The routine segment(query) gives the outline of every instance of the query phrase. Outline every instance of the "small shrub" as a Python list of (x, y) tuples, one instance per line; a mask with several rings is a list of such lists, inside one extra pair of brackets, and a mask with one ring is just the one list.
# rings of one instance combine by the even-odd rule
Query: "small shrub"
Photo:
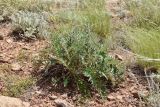
[(74, 79), (75, 82), (78, 88), (81, 92), (86, 94), (88, 93), (88, 89), (92, 89), (92, 87), (97, 90), (100, 94), (102, 94), (106, 92), (105, 90), (107, 86), (107, 83), (116, 84), (122, 79), (123, 71), (124, 70), (120, 63), (119, 64), (114, 60), (107, 55), (104, 41), (99, 41), (101, 40), (97, 38), (97, 34), (93, 33), (88, 27), (81, 26), (83, 27), (78, 27), (72, 28), (69, 32), (68, 30), (61, 32), (56, 33), (53, 38), (52, 41), (53, 49), (55, 50), (54, 53), (55, 57), (53, 58), (59, 61), (58, 62), (62, 64), (69, 70), (68, 75), (66, 75), (65, 83), (68, 83), (70, 79)]
[(45, 15), (31, 12), (18, 11), (20, 12), (18, 12), (11, 16), (13, 28), (16, 29), (13, 31), (15, 31), (18, 29), (22, 32), (17, 31), (18, 32), (19, 32), (18, 37), (26, 39), (31, 38), (29, 39), (42, 38), (49, 36), (49, 25), (47, 21), (46, 22), (47, 18), (46, 20)]

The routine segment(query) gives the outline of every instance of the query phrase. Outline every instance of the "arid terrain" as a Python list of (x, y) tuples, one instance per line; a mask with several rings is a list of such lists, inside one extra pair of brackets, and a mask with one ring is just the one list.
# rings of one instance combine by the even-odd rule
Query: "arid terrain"
[[(159, 65), (158, 60), (160, 58), (155, 56), (152, 58), (157, 59), (155, 63), (144, 64), (142, 61), (138, 62), (140, 55), (144, 55), (147, 51), (141, 53), (134, 50), (136, 47), (130, 47), (131, 43), (128, 36), (127, 40), (123, 35), (131, 34), (133, 33), (125, 33), (126, 29), (131, 29), (130, 25), (134, 19), (134, 13), (126, 7), (125, 0), (105, 0), (104, 11), (109, 15), (105, 18), (102, 13), (94, 13), (99, 15), (98, 18), (91, 14), (92, 15), (81, 19), (82, 16), (88, 15), (88, 11), (93, 13), (92, 8), (85, 11), (86, 7), (82, 5), (82, 13), (76, 10), (79, 15), (75, 14), (74, 8), (68, 15), (68, 6), (71, 8), (78, 4), (66, 4), (69, 2), (64, 2), (63, 5), (57, 4), (53, 6), (49, 3), (45, 5), (45, 0), (44, 1), (44, 5), (36, 4), (36, 0), (32, 4), (31, 6), (24, 6), (20, 4), (16, 7), (18, 0), (15, 0), (15, 7), (13, 10), (12, 0), (5, 1), (0, 1), (0, 5), (5, 12), (0, 15), (0, 107), (149, 107), (159, 107), (159, 86), (157, 81), (149, 76), (158, 75)], [(66, 51), (67, 55), (65, 57), (65, 49), (68, 48), (64, 46), (64, 51), (60, 51), (59, 47), (63, 47), (67, 42), (61, 42), (59, 46), (58, 40), (54, 43), (55, 37), (38, 37), (43, 34), (48, 35), (57, 35), (65, 38), (67, 30), (73, 28), (80, 28), (80, 33), (68, 33), (68, 35), (87, 35), (89, 34), (99, 36), (100, 40), (106, 38), (102, 35), (111, 35), (106, 39), (107, 43), (103, 45), (107, 47), (107, 53), (108, 57), (119, 63), (114, 66), (115, 62), (107, 67), (115, 66), (110, 70), (114, 70), (120, 69), (119, 65), (123, 64), (123, 76), (121, 81), (119, 82), (121, 77), (118, 73), (114, 78), (109, 72), (110, 78), (103, 75), (95, 77), (95, 83), (101, 83), (109, 81), (105, 90), (106, 94), (105, 96), (101, 95), (98, 85), (94, 85), (94, 77), (90, 74), (86, 74), (90, 71), (81, 74), (76, 73), (86, 67), (91, 66), (87, 70), (92, 67), (93, 71), (100, 71), (98, 65), (94, 65), (98, 68), (92, 66), (90, 57), (93, 52), (89, 53), (90, 48), (87, 49), (86, 55), (82, 54), (78, 56), (77, 54), (85, 51), (75, 49), (75, 47), (71, 47), (72, 51)], [(88, 86), (92, 88), (88, 90), (91, 93), (89, 97), (84, 97), (80, 90), (81, 86), (77, 89), (78, 82), (72, 82), (74, 77), (87, 82), (86, 84), (93, 84)], [(85, 28), (88, 29), (91, 23), (95, 23), (89, 31), (86, 30), (87, 33), (82, 33), (81, 29)], [(85, 56), (90, 62), (86, 61), (85, 64), (81, 64), (78, 58), (84, 55), (82, 62), (85, 61)], [(23, 20), (29, 20), (36, 16), (38, 20), (32, 23)], [(81, 50), (81, 41), (78, 39), (80, 46), (75, 43), (73, 44)], [(155, 48), (150, 51), (157, 52), (160, 51), (155, 49), (160, 46), (155, 46)], [(110, 22), (110, 29), (106, 30), (109, 24), (105, 24)], [(15, 8), (15, 15), (10, 15)], [(97, 4), (95, 8), (99, 7), (101, 12), (101, 7)], [(24, 9), (27, 15), (21, 13)], [(19, 15), (24, 15), (23, 17), (18, 19)], [(56, 55), (59, 51), (63, 55)], [(103, 58), (103, 49), (100, 51)], [(108, 22), (104, 20), (108, 18), (110, 18)], [(88, 39), (88, 44), (91, 40), (87, 38), (83, 40)], [(29, 12), (34, 12), (31, 16)], [(64, 62), (69, 60), (74, 62)], [(108, 79), (103, 80), (103, 76)], [(158, 18), (157, 21), (157, 30), (158, 28)], [(58, 60), (55, 64), (51, 63)], [(93, 2), (98, 3), (102, 1), (97, 2), (93, 0)], [(68, 83), (70, 77), (71, 83)], [(151, 56), (147, 56), (143, 59), (150, 57)], [(73, 73), (77, 74), (72, 77)], [(58, 80), (57, 84), (53, 83)], [(103, 82), (99, 82), (100, 78)], [(150, 34), (157, 36), (154, 33)], [(12, 7), (5, 7), (6, 5)], [(48, 34), (44, 31), (50, 32)], [(100, 43), (95, 41), (98, 45)], [(68, 87), (64, 85), (69, 84)], [(120, 79), (117, 80), (116, 76)], [(83, 25), (84, 22), (87, 25)], [(150, 49), (144, 47), (144, 49)], [(67, 76), (67, 79), (63, 79)], [(92, 87), (98, 87), (94, 89)], [(48, 19), (44, 16), (46, 15)], [(145, 35), (146, 33), (141, 33)], [(127, 44), (129, 40), (129, 45)], [(60, 13), (61, 11), (65, 12)], [(27, 28), (28, 26), (32, 27)], [(160, 37), (157, 37), (158, 40)], [(93, 60), (94, 63), (97, 63)], [(31, 34), (31, 36), (27, 35)], [(93, 55), (93, 59), (95, 55)]]

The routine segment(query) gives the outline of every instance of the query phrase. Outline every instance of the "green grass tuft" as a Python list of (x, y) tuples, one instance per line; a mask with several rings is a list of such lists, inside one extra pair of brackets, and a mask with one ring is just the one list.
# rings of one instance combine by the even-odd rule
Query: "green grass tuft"
[(59, 29), (57, 30), (65, 29), (62, 27), (67, 26), (74, 27), (76, 25), (82, 26), (86, 26), (90, 27), (91, 30), (99, 36), (104, 37), (108, 37), (110, 32), (110, 18), (106, 11), (105, 7), (105, 3), (104, 0), (96, 1), (87, 0), (82, 2), (83, 5), (77, 9), (73, 10), (63, 11), (53, 16), (51, 19), (54, 23), (57, 23), (57, 27), (58, 25)]
[[(34, 79), (31, 77), (22, 77), (12, 74), (14, 75), (10, 75), (6, 74), (5, 77), (1, 77), (2, 81), (4, 81), (4, 88), (1, 93), (2, 93), (2, 95), (10, 96), (13, 97), (17, 97), (23, 94), (25, 91), (26, 90), (34, 83)], [(3, 74), (2, 76), (4, 76)]]
[[(154, 30), (149, 30), (141, 28), (128, 28), (127, 31), (126, 42), (129, 47), (133, 52), (139, 56), (140, 60), (139, 60), (141, 64), (145, 65), (145, 67), (156, 67), (160, 68), (160, 61), (157, 60), (157, 61), (153, 59), (160, 59), (160, 47), (159, 49), (160, 43), (160, 31)], [(154, 60), (149, 60), (152, 59)]]
[(158, 29), (156, 28), (159, 27), (160, 23), (160, 11), (159, 13), (160, 7), (160, 1), (158, 0), (125, 0), (126, 4), (127, 7), (130, 12), (131, 10), (131, 12), (133, 16), (133, 21), (132, 25), (136, 26), (137, 27), (145, 28), (149, 29), (152, 28)]

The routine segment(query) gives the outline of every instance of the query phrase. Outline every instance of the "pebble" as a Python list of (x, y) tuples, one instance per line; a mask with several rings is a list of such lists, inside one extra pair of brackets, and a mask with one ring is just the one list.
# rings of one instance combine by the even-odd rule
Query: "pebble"
[(107, 98), (109, 101), (115, 100), (115, 97), (111, 95), (108, 95)]
[(46, 94), (40, 90), (35, 92), (37, 93), (36, 94), (43, 96)]
[(49, 100), (54, 100), (58, 98), (57, 96), (53, 95), (48, 97), (51, 99)]
[(56, 103), (56, 107), (69, 107), (66, 101), (61, 99), (56, 99), (54, 102)]
[(17, 63), (14, 63), (10, 66), (12, 67), (11, 70), (16, 71), (20, 71), (21, 70), (21, 66)]
[(137, 91), (133, 91), (131, 92), (134, 98), (139, 98), (139, 93)]
[(11, 43), (14, 41), (11, 39), (7, 39), (6, 42), (10, 44)]
[(3, 40), (3, 36), (4, 35), (0, 34), (0, 40)]
[(119, 95), (115, 97), (121, 102), (123, 102), (123, 97)]
[(61, 97), (66, 99), (68, 97), (67, 94), (63, 94), (62, 96), (61, 94)]

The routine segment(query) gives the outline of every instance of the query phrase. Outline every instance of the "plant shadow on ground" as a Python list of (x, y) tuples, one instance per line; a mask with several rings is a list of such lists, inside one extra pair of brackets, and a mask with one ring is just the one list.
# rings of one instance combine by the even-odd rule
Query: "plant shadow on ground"
[[(67, 93), (68, 98), (69, 97), (73, 97), (79, 94), (83, 97), (86, 98), (90, 98), (95, 96), (95, 93), (99, 93), (97, 91), (91, 88), (91, 83), (89, 82), (87, 77), (84, 77), (82, 74), (81, 76), (84, 80), (88, 82), (87, 85), (88, 83), (88, 91), (90, 91), (86, 96), (86, 93), (81, 93), (80, 90), (77, 89), (76, 83), (74, 79), (73, 78), (69, 78), (69, 82), (66, 87), (64, 82), (65, 80), (65, 76), (68, 75), (69, 70), (63, 65), (58, 63), (56, 63), (56, 64), (49, 67), (47, 71), (44, 70), (44, 69), (37, 73), (31, 74), (34, 76), (38, 78), (41, 78), (37, 80), (36, 85), (41, 88), (39, 89), (46, 90), (48, 91), (46, 92), (54, 92), (64, 94), (62, 93)], [(119, 86), (113, 86), (112, 82), (110, 81), (109, 80), (106, 87), (107, 89), (107, 93), (110, 92), (115, 92), (118, 87)]]

